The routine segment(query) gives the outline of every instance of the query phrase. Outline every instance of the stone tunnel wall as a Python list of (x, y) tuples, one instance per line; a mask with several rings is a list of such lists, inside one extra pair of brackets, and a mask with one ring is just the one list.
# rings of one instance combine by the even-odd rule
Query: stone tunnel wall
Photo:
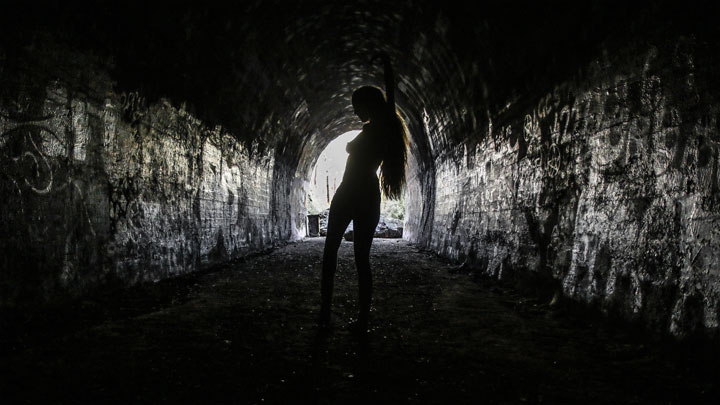
[(254, 155), (218, 127), (211, 131), (185, 111), (162, 101), (148, 105), (140, 93), (115, 94), (108, 79), (99, 74), (89, 83), (68, 83), (56, 80), (33, 96), (20, 89), (11, 106), (0, 111), (0, 186), (2, 197), (0, 204), (0, 306), (6, 307), (47, 302), (88, 293), (103, 285), (127, 285), (142, 281), (155, 280), (196, 270), (206, 264), (227, 260), (270, 247), (273, 243), (290, 238), (290, 225), (286, 210), (273, 209), (274, 204), (287, 204), (287, 198), (274, 192), (274, 184), (289, 181), (283, 163), (276, 162), (271, 149), (260, 156)]
[[(713, 62), (694, 54), (691, 41), (680, 41), (663, 48), (651, 47), (617, 56), (600, 58), (574, 80), (555, 87), (529, 107), (509, 105), (508, 110), (483, 132), (469, 135), (460, 146), (436, 152), (436, 198), (432, 237), (415, 239), (446, 255), (469, 263), (496, 278), (514, 278), (533, 273), (553, 276), (567, 296), (680, 336), (703, 330), (717, 333), (720, 308), (720, 193), (719, 171), (720, 131), (720, 108), (713, 84), (699, 74), (701, 65)], [(442, 144), (442, 132), (433, 130), (430, 122), (429, 133), (435, 145)]]

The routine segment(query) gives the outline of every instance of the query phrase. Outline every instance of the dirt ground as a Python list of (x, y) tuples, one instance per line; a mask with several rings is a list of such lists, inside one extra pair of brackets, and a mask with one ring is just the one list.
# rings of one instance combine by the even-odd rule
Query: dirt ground
[(196, 274), (86, 300), (54, 313), (2, 320), (7, 329), (2, 333), (0, 403), (7, 403), (390, 403), (718, 403), (719, 359), (688, 345), (654, 342), (649, 336), (612, 325), (602, 319), (520, 293), (497, 282), (476, 277), (402, 240), (375, 240), (372, 253), (375, 290), (370, 332), (364, 337), (348, 333), (347, 324), (357, 311), (357, 288), (351, 243), (343, 242), (340, 253), (334, 304), (334, 328), (326, 333), (316, 328), (323, 238), (310, 238), (275, 251)]

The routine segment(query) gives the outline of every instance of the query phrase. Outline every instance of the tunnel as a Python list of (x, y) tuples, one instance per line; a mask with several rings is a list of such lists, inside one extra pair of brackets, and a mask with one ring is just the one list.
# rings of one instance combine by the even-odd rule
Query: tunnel
[[(230, 6), (204, 4), (7, 2), (0, 18), (0, 306), (5, 380), (0, 391), (12, 403), (86, 403), (100, 398), (134, 403), (199, 401), (253, 403), (268, 402), (474, 402), (505, 403), (712, 402), (717, 399), (720, 304), (720, 100), (718, 14), (707, 2), (547, 1), (321, 1), (241, 0)], [(340, 134), (363, 128), (350, 103), (353, 90), (365, 85), (385, 86), (380, 54), (388, 55), (394, 69), (397, 109), (409, 129), (402, 241), (376, 239), (372, 259), (377, 278), (398, 282), (394, 298), (457, 291), (450, 315), (419, 322), (390, 345), (386, 325), (377, 325), (370, 347), (357, 347), (340, 331), (329, 340), (339, 353), (358, 355), (337, 367), (337, 382), (316, 361), (295, 359), (291, 377), (282, 374), (285, 345), (264, 363), (266, 374), (248, 372), (251, 362), (229, 343), (233, 366), (215, 358), (196, 386), (191, 361), (159, 364), (176, 386), (144, 376), (124, 385), (114, 376), (88, 387), (66, 373), (83, 368), (69, 359), (99, 340), (75, 338), (161, 313), (200, 298), (198, 284), (257, 283), (234, 298), (242, 311), (213, 313), (225, 322), (249, 326), (266, 298), (256, 295), (260, 288), (277, 289), (303, 278), (306, 288), (293, 306), (308, 320), (301, 335), (309, 334), (317, 306), (322, 239), (308, 237), (308, 195), (313, 169), (322, 151)], [(532, 360), (527, 374), (498, 365), (522, 359), (523, 343), (458, 365), (446, 359), (442, 367), (419, 366), (397, 354), (406, 349), (419, 358), (467, 359), (466, 348), (501, 344), (468, 329), (488, 319), (488, 307), (511, 311), (518, 323), (536, 312), (560, 325), (603, 325), (613, 332), (574, 332), (571, 342), (593, 335), (598, 353), (578, 355), (581, 345), (565, 348), (560, 358), (578, 369), (548, 383), (543, 367), (554, 360)], [(96, 369), (132, 370), (153, 368), (134, 357), (91, 351)], [(403, 395), (374, 377), (383, 364), (420, 370), (397, 378)], [(248, 352), (282, 341), (268, 332), (245, 346)], [(235, 387), (218, 370), (241, 370), (251, 382)], [(309, 363), (304, 373), (336, 382), (321, 389), (294, 374)], [(593, 369), (595, 362), (629, 361), (632, 371)], [(388, 296), (373, 305), (376, 314), (402, 313)], [(402, 346), (408, 334), (443, 350)], [(539, 323), (527, 342), (542, 343), (548, 324)], [(355, 289), (351, 259), (346, 260), (348, 290)], [(131, 335), (144, 344), (165, 333), (155, 325), (157, 335)], [(72, 348), (53, 362), (58, 343)], [(174, 353), (193, 342), (178, 336)], [(568, 386), (596, 382), (588, 392)], [(202, 318), (207, 331), (222, 322)], [(612, 378), (628, 383), (612, 392)], [(297, 318), (282, 316), (283, 329)], [(102, 363), (105, 355), (124, 365)], [(353, 257), (345, 241), (340, 253)], [(451, 384), (439, 376), (457, 376)]]

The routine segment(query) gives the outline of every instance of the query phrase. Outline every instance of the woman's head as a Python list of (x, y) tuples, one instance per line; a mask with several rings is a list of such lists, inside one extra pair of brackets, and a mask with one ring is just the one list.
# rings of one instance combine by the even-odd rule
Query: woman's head
[(363, 122), (380, 117), (384, 112), (386, 108), (386, 101), (385, 96), (382, 90), (373, 86), (363, 86), (354, 91), (352, 98), (352, 104), (355, 112)]

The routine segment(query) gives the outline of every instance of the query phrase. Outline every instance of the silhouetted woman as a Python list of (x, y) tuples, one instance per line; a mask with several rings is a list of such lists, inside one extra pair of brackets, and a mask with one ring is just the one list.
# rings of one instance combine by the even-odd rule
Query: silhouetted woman
[[(397, 114), (394, 97), (394, 81), (388, 55), (381, 55), (384, 65), (387, 100), (379, 87), (365, 86), (358, 89), (352, 94), (352, 105), (357, 116), (364, 122), (363, 129), (345, 148), (349, 154), (343, 178), (331, 202), (323, 260), (321, 292), (320, 326), (329, 327), (334, 277), (337, 264), (337, 252), (347, 226), (353, 220), (354, 238), (354, 252), (359, 284), (359, 310), (358, 321), (352, 326), (356, 331), (363, 332), (367, 329), (372, 293), (372, 280), (369, 256), (373, 238), (380, 214), (381, 187), (387, 198), (399, 198), (405, 181), (407, 130), (401, 117)], [(380, 167), (380, 180), (375, 174)]]

